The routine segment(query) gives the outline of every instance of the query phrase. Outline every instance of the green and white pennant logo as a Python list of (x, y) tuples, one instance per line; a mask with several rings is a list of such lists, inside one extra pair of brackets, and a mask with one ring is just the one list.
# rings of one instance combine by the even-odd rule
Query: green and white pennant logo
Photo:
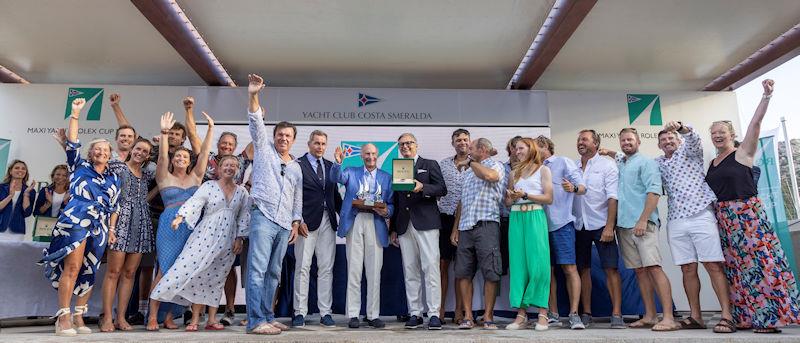
[(77, 98), (82, 98), (86, 99), (86, 102), (89, 107), (88, 111), (85, 116), (86, 120), (95, 121), (100, 120), (102, 108), (103, 94), (103, 88), (69, 88), (66, 103), (65, 114), (64, 118), (66, 119), (71, 113), (72, 101)]
[(649, 125), (663, 125), (660, 101), (659, 95), (655, 94), (627, 94), (627, 100), (629, 119), (629, 123), (632, 124), (645, 112), (649, 109)]

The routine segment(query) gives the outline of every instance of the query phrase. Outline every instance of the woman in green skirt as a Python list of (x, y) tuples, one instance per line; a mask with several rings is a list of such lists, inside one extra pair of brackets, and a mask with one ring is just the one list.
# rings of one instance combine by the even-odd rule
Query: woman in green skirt
[(515, 145), (515, 152), (519, 162), (514, 165), (508, 182), (508, 189), (505, 199), (506, 205), (511, 206), (509, 236), (510, 305), (518, 309), (517, 319), (505, 328), (511, 330), (527, 328), (527, 308), (537, 306), (539, 313), (535, 329), (540, 331), (549, 329), (547, 312), (550, 287), (550, 269), (548, 231), (546, 216), (542, 205), (551, 204), (553, 198), (552, 179), (550, 169), (543, 165), (534, 140), (530, 138), (523, 138)]

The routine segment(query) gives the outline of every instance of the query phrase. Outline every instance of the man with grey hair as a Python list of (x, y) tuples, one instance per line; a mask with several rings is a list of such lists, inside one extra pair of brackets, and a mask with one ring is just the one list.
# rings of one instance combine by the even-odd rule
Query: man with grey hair
[(472, 310), (472, 299), (471, 284), (475, 273), (480, 270), (484, 279), (484, 298), (485, 302), (484, 329), (495, 330), (497, 326), (493, 319), (493, 310), (502, 270), (501, 256), (498, 252), (500, 243), (500, 202), (502, 198), (506, 175), (503, 164), (490, 158), (497, 152), (487, 138), (478, 138), (471, 143), (469, 151), (470, 158), (458, 164), (459, 168), (466, 169), (463, 181), (462, 196), (456, 212), (456, 226), (451, 235), (451, 243), (457, 247), (455, 273), (458, 279), (458, 286), (465, 312), (464, 320), (459, 324), (459, 329), (471, 329), (474, 325)]
[(315, 129), (310, 135), (308, 143), (308, 153), (298, 159), (303, 175), (303, 220), (300, 226), (300, 231), (308, 235), (298, 237), (294, 250), (295, 255), (294, 310), (293, 327), (305, 327), (305, 317), (308, 313), (308, 301), (311, 263), (315, 255), (317, 263), (317, 303), (320, 313), (320, 325), (333, 328), (336, 324), (332, 318), (332, 291), (333, 271), (336, 249), (337, 212), (341, 209), (342, 200), (335, 181), (326, 178), (333, 163), (323, 157), (327, 147), (327, 133)]
[(403, 133), (398, 139), (399, 150), (403, 158), (414, 160), (414, 189), (410, 191), (398, 191), (394, 193), (394, 202), (397, 207), (390, 227), (392, 244), (400, 245), (406, 294), (410, 317), (405, 326), (408, 330), (422, 326), (422, 313), (424, 309), (421, 297), (423, 274), (425, 282), (425, 298), (430, 316), (428, 330), (440, 330), (442, 325), (439, 313), (441, 305), (441, 293), (440, 272), (438, 264), (440, 257), (438, 246), (441, 226), (440, 215), (437, 203), (437, 197), (444, 196), (447, 191), (440, 167), (436, 161), (422, 158), (417, 155), (417, 139), (412, 133)]
[[(361, 310), (361, 286), (362, 272), (366, 274), (367, 284), (366, 318), (371, 328), (382, 328), (386, 326), (379, 317), (380, 311), (380, 280), (383, 261), (383, 249), (389, 245), (388, 231), (386, 219), (391, 217), (394, 211), (391, 175), (377, 167), (378, 150), (374, 144), (368, 143), (362, 146), (360, 153), (364, 166), (342, 168), (344, 153), (340, 147), (335, 148), (335, 162), (332, 166), (328, 177), (333, 181), (343, 184), (346, 190), (340, 214), (340, 224), (336, 235), (346, 239), (347, 263), (347, 283), (346, 312), (349, 319), (348, 328), (358, 328), (360, 324), (358, 317)], [(364, 200), (364, 204), (372, 201), (376, 206), (369, 208), (359, 208), (353, 205), (355, 200)], [(381, 202), (386, 206), (379, 206)]]

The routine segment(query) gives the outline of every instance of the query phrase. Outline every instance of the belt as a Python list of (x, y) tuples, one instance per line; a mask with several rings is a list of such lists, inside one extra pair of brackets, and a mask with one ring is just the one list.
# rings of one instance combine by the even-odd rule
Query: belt
[(361, 213), (367, 213), (374, 214), (376, 213), (372, 210), (366, 210), (358, 209), (358, 212)]
[(516, 204), (512, 205), (511, 210), (512, 211), (525, 212), (543, 209), (542, 205), (533, 203), (523, 203), (521, 204)]

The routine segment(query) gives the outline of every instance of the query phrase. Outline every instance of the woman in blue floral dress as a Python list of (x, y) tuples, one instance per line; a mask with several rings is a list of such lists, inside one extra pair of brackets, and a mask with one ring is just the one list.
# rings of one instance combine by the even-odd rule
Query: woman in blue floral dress
[[(49, 247), (43, 251), (44, 256), (40, 263), (44, 265), (45, 275), (58, 290), (59, 310), (56, 315), (55, 331), (57, 335), (73, 336), (79, 333), (92, 333), (84, 324), (82, 316), (88, 309), (87, 305), (99, 266), (107, 244), (116, 242), (115, 225), (119, 208), (117, 203), (121, 184), (120, 179), (108, 167), (108, 162), (111, 156), (111, 144), (106, 140), (98, 140), (90, 143), (87, 159), (80, 158), (81, 145), (77, 139), (79, 114), (85, 103), (85, 99), (79, 98), (72, 101), (72, 112), (69, 121), (65, 148), (70, 175), (70, 199), (53, 230), (53, 236)], [(71, 316), (70, 306), (73, 294), (77, 297), (75, 304), (75, 313)]]

